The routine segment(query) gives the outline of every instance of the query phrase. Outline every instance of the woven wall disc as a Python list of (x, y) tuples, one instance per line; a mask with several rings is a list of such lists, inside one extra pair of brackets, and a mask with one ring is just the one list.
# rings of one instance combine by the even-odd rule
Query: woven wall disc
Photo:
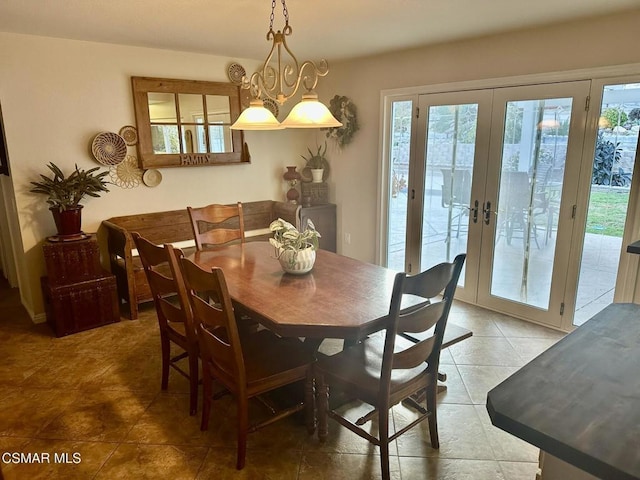
[(91, 149), (94, 156), (98, 162), (104, 165), (111, 166), (120, 164), (125, 158), (127, 154), (127, 146), (125, 140), (118, 134), (111, 132), (101, 132), (93, 140)]
[(119, 134), (125, 141), (128, 146), (134, 146), (138, 141), (138, 137), (136, 127), (129, 125), (123, 127), (119, 130)]
[(127, 155), (125, 160), (116, 166), (111, 167), (109, 175), (112, 182), (122, 188), (135, 188), (141, 184), (143, 172), (138, 167), (137, 157), (131, 155)]

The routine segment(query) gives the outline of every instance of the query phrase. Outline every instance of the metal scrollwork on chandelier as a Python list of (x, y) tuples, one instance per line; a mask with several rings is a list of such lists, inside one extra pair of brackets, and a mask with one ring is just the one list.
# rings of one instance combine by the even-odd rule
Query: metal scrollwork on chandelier
[[(326, 76), (329, 70), (327, 61), (323, 59), (318, 64), (308, 60), (300, 63), (286, 43), (286, 37), (292, 34), (292, 28), (289, 24), (289, 15), (285, 0), (281, 0), (285, 24), (282, 30), (274, 31), (273, 26), (275, 14), (276, 0), (272, 0), (272, 6), (269, 29), (266, 36), (267, 40), (272, 42), (272, 47), (261, 68), (250, 76), (242, 77), (242, 88), (249, 89), (251, 96), (250, 106), (241, 115), (231, 128), (246, 130), (263, 130), (289, 128), (325, 128), (341, 126), (325, 105), (319, 102), (314, 90), (320, 77)], [(263, 100), (268, 97), (282, 105), (297, 93), (301, 85), (306, 90), (301, 101), (291, 111), (287, 118), (281, 124), (264, 106)]]
[[(276, 32), (273, 28), (276, 0), (272, 0), (272, 10), (270, 20), (270, 26), (266, 38), (274, 43), (261, 69), (253, 73), (249, 78), (244, 80), (246, 87), (251, 88), (251, 95), (259, 99), (264, 94), (283, 105), (288, 99), (295, 95), (302, 84), (307, 91), (315, 90), (319, 77), (328, 75), (328, 62), (323, 58), (318, 65), (311, 61), (307, 60), (300, 65), (296, 57), (286, 43), (286, 37), (292, 34), (292, 28), (289, 24), (289, 14), (284, 0), (282, 0), (285, 25), (283, 29)], [(291, 61), (283, 61), (283, 53), (287, 53)], [(270, 64), (275, 58), (278, 70)]]

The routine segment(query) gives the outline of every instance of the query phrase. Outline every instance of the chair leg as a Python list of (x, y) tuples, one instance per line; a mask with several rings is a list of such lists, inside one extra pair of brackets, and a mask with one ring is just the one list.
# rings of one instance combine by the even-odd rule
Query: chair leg
[(379, 413), (379, 429), (380, 451), (380, 458), (382, 474), (382, 479), (386, 480), (390, 479), (389, 452), (389, 411), (388, 406), (381, 406)]
[(312, 436), (315, 431), (316, 424), (315, 415), (315, 408), (314, 381), (312, 369), (309, 369), (305, 383), (305, 421), (308, 433)]
[(432, 448), (439, 449), (439, 443), (437, 423), (437, 381), (426, 388), (426, 399), (427, 409), (430, 413), (428, 420), (430, 437)]
[(203, 405), (202, 409), (201, 430), (204, 431), (208, 429), (209, 420), (212, 401), (212, 380), (210, 374), (206, 370), (203, 364)]
[(169, 373), (170, 365), (170, 340), (166, 335), (161, 333), (161, 351), (162, 363), (161, 386), (161, 390), (167, 390), (168, 386)]
[(320, 442), (324, 443), (328, 435), (328, 426), (327, 422), (328, 410), (328, 398), (329, 396), (328, 387), (324, 379), (324, 375), (321, 373), (316, 373), (317, 401), (318, 429), (318, 437)]
[(189, 352), (189, 371), (190, 393), (190, 415), (195, 415), (197, 411), (198, 388), (199, 378), (198, 357), (195, 352)]
[(239, 471), (244, 468), (246, 460), (247, 441), (248, 433), (248, 399), (244, 396), (240, 396), (237, 401), (237, 426), (238, 430), (237, 435), (237, 462), (236, 467)]

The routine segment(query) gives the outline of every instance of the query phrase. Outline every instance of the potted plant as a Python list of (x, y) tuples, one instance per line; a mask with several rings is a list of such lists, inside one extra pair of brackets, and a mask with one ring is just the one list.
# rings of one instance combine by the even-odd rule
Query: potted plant
[(322, 236), (317, 231), (312, 221), (308, 220), (305, 229), (301, 232), (293, 225), (280, 218), (270, 224), (269, 229), (274, 233), (274, 237), (269, 239), (270, 243), (276, 248), (276, 255), (284, 271), (293, 274), (303, 274), (309, 272), (313, 267), (316, 255), (316, 251), (319, 247), (319, 238)]
[(49, 208), (53, 215), (59, 238), (68, 239), (82, 235), (81, 226), (81, 210), (83, 206), (78, 203), (86, 196), (99, 197), (103, 191), (108, 193), (107, 183), (104, 179), (108, 171), (96, 173), (100, 167), (95, 167), (88, 170), (80, 169), (75, 164), (75, 170), (67, 176), (52, 162), (46, 165), (53, 174), (53, 178), (40, 174), (41, 182), (30, 182), (33, 186), (30, 191), (46, 195)]
[(324, 151), (320, 145), (315, 155), (308, 147), (309, 157), (301, 156), (306, 162), (306, 167), (310, 169), (312, 175), (312, 179), (313, 183), (321, 183), (323, 180), (324, 171), (327, 161), (325, 156), (327, 148), (327, 145), (325, 141), (324, 146)]

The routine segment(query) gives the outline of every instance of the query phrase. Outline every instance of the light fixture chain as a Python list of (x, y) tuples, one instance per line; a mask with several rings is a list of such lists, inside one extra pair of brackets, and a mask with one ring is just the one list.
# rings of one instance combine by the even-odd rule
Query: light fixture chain
[(270, 19), (270, 31), (273, 31), (274, 15), (274, 13), (276, 5), (276, 0), (272, 0), (272, 9)]
[(288, 11), (285, 0), (282, 0), (283, 11), (283, 15), (285, 19), (285, 25), (286, 27), (289, 23), (289, 16)]

